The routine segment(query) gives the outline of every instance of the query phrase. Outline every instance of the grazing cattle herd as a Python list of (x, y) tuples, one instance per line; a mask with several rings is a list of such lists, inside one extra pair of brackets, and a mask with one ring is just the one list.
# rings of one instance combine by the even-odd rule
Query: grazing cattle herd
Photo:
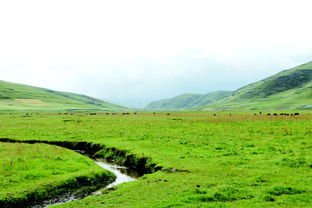
[[(297, 116), (301, 115), (297, 112), (295, 113), (268, 113), (265, 115), (270, 116)], [(107, 111), (106, 115), (129, 115), (132, 113), (128, 112), (121, 112), (123, 113), (114, 112), (108, 113)], [(74, 115), (74, 113), (57, 113), (60, 115)], [(91, 113), (86, 113), (86, 115), (97, 115), (97, 113)], [(259, 114), (255, 113), (254, 114), (255, 116), (260, 115), (262, 115), (262, 112), (257, 113)], [(33, 113), (27, 113), (24, 115), (29, 116), (33, 115)], [(172, 114), (168, 113), (168, 112), (164, 114), (168, 116)], [(139, 113), (137, 112), (133, 112), (134, 115), (136, 115)], [(213, 116), (217, 116), (216, 112), (215, 114), (214, 112)], [(154, 115), (156, 115), (156, 112), (151, 113)], [(230, 116), (232, 116), (232, 113), (227, 114)], [(11, 112), (10, 115), (13, 115)], [(38, 114), (40, 113), (36, 113), (34, 114)], [(161, 114), (161, 112), (158, 113)], [(100, 113), (98, 113), (98, 114), (102, 114)]]
[(301, 114), (297, 113), (290, 113), (292, 114), (286, 113), (279, 113), (281, 114), (276, 113), (272, 114), (269, 113), (266, 115), (270, 116), (271, 115), (276, 116), (280, 115), (281, 116), (298, 116)]

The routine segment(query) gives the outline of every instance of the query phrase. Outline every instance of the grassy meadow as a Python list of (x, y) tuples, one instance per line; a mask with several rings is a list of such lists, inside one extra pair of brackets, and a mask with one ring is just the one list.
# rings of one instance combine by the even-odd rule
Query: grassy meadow
[(69, 150), (55, 146), (44, 144), (31, 144), (9, 143), (0, 143), (0, 207), (17, 207), (19, 203), (27, 204), (32, 202), (39, 201), (44, 198), (49, 198), (57, 196), (59, 194), (68, 192), (84, 185), (96, 182), (96, 178), (104, 178), (108, 183), (114, 179), (114, 176), (96, 165), (92, 160), (79, 154)]
[(107, 102), (91, 97), (85, 95), (58, 91), (26, 85), (8, 82), (0, 80), (0, 113), (5, 113), (36, 112), (70, 112), (103, 111), (119, 111), (126, 110), (127, 108)]
[[(164, 167), (161, 171), (143, 176), (136, 181), (118, 185), (114, 191), (109, 191), (102, 195), (88, 197), (84, 199), (66, 204), (57, 205), (56, 207), (87, 207), (91, 208), (96, 207), (312, 207), (312, 113), (308, 111), (301, 111), (299, 116), (267, 116), (265, 112), (261, 115), (250, 112), (235, 113), (217, 112), (215, 117), (213, 112), (189, 112), (154, 113), (142, 113), (126, 115), (122, 114), (115, 115), (103, 113), (95, 115), (77, 114), (71, 115), (37, 114), (25, 116), (24, 114), (6, 115), (0, 115), (0, 137), (21, 140), (69, 141), (82, 141), (91, 142), (128, 151), (133, 154), (146, 157), (158, 165)], [(29, 166), (33, 166), (39, 169), (29, 172), (29, 177), (36, 177), (36, 174), (45, 174), (42, 178), (54, 180), (66, 180), (76, 174), (67, 174), (73, 168), (80, 174), (83, 165), (93, 167), (87, 160), (74, 159), (78, 155), (67, 150), (62, 157), (68, 156), (66, 160), (60, 161), (49, 160), (49, 163), (64, 167), (62, 175), (57, 179), (53, 172), (41, 172), (40, 166), (33, 161), (24, 159), (34, 154), (43, 157), (50, 152), (44, 150), (46, 145), (30, 145), (24, 155), (16, 155)], [(10, 152), (4, 144), (0, 144), (2, 159), (1, 171), (10, 171), (10, 156), (2, 152)], [(13, 183), (16, 187), (23, 186), (23, 180), (17, 180)], [(16, 168), (14, 173), (24, 175), (22, 169)], [(2, 176), (3, 183), (11, 184)], [(12, 194), (19, 194), (12, 189)], [(0, 193), (4, 193), (3, 187)]]
[(196, 110), (247, 110), (273, 110), (271, 109), (279, 110), (300, 109), (304, 109), (306, 110), (311, 109), (312, 101), (312, 62), (308, 62), (308, 63), (300, 65), (290, 69), (282, 71), (265, 79), (259, 81), (245, 86), (239, 89), (229, 96), (210, 104), (196, 108)]

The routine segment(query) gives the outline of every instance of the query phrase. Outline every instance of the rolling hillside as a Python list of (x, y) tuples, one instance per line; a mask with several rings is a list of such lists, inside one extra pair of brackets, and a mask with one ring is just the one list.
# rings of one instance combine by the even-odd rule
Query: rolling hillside
[(310, 62), (284, 71), (265, 79), (246, 86), (237, 90), (230, 96), (208, 105), (201, 107), (195, 109), (197, 110), (258, 110), (262, 109), (273, 110), (302, 109), (312, 108), (312, 62)]
[(147, 110), (157, 110), (161, 111), (168, 110), (181, 110), (188, 109), (200, 106), (206, 105), (220, 99), (225, 97), (231, 94), (231, 92), (229, 91), (215, 91), (217, 92), (212, 92), (204, 95), (198, 94), (183, 94), (170, 99), (166, 99), (157, 101), (151, 103), (144, 108)]
[(74, 111), (115, 111), (124, 110), (127, 108), (113, 104), (94, 98), (85, 95), (56, 91), (48, 89), (13, 83), (2, 81), (0, 81), (0, 111), (28, 111), (32, 112), (43, 111), (43, 112), (50, 111), (65, 111), (69, 112)]

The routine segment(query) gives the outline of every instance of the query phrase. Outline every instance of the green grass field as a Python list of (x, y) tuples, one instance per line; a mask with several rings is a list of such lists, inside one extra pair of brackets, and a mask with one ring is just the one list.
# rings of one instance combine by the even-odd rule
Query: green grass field
[(73, 189), (84, 187), (86, 183), (96, 182), (97, 178), (101, 178), (109, 183), (114, 177), (109, 173), (96, 165), (91, 159), (69, 150), (55, 146), (44, 144), (26, 144), (0, 143), (0, 207), (17, 207), (17, 204), (23, 203), (25, 207), (29, 203), (57, 196), (58, 194), (70, 192)]
[[(84, 141), (102, 144), (122, 150), (126, 150), (141, 157), (147, 157), (158, 165), (164, 167), (161, 171), (143, 176), (136, 181), (119, 185), (115, 190), (99, 196), (88, 197), (82, 200), (56, 206), (57, 207), (184, 207), (312, 207), (312, 114), (308, 111), (301, 111), (299, 116), (267, 116), (265, 111), (262, 115), (256, 115), (252, 112), (235, 113), (219, 112), (215, 117), (212, 113), (206, 112), (164, 113), (143, 113), (127, 115), (108, 115), (104, 114), (90, 115), (81, 114), (71, 115), (38, 115), (26, 116), (21, 114), (0, 116), (0, 137), (21, 140), (33, 139), (51, 141)], [(5, 162), (2, 168), (10, 168), (10, 162)], [(37, 149), (35, 146), (32, 152), (36, 153)]]

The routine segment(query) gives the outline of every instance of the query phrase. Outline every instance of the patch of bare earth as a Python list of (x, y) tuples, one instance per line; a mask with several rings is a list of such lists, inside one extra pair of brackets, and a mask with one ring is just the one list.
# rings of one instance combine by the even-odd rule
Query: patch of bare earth
[(42, 100), (32, 99), (16, 99), (17, 102), (27, 105), (34, 106), (49, 106), (53, 104), (51, 104), (46, 102), (40, 101)]

